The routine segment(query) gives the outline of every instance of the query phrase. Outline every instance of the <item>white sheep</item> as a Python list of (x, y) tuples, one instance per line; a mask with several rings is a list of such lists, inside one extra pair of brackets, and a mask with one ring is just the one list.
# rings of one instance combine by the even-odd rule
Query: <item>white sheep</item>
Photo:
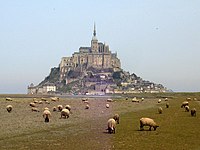
[(159, 107), (158, 109), (158, 113), (161, 114), (162, 114), (163, 110), (162, 107)]
[(47, 107), (45, 107), (44, 110), (49, 110), (49, 108)]
[(185, 111), (188, 112), (189, 112), (189, 106), (187, 106), (189, 105), (185, 106)]
[(165, 98), (165, 101), (168, 101), (168, 98)]
[(71, 110), (71, 106), (70, 105), (66, 105), (65, 108), (69, 110), (70, 112)]
[(59, 101), (59, 98), (57, 97), (51, 97), (51, 101), (55, 101), (53, 102)]
[(160, 100), (159, 98), (158, 103), (161, 103), (161, 99)]
[(6, 97), (6, 101), (12, 101), (12, 98)]
[(65, 119), (70, 117), (69, 116), (70, 113), (68, 109), (64, 108), (63, 110), (62, 108), (61, 114), (61, 118), (64, 117)]
[(185, 102), (182, 102), (181, 108), (182, 108), (189, 105), (189, 102), (187, 101), (183, 101)]
[(53, 108), (54, 113), (56, 110), (57, 112), (57, 107), (55, 105)]
[(31, 110), (35, 112), (40, 112), (38, 108), (34, 107), (32, 107)]
[(36, 107), (36, 104), (33, 102), (32, 101), (29, 105), (32, 107)]
[(169, 108), (169, 103), (166, 103), (166, 108)]
[(159, 127), (155, 122), (153, 119), (149, 118), (141, 118), (140, 121), (140, 130), (144, 130), (143, 126), (144, 127), (145, 126), (149, 126), (150, 127), (149, 129), (151, 132), (151, 127), (155, 128), (154, 129), (155, 131), (157, 127)]
[(60, 111), (64, 108), (63, 107), (62, 105), (57, 105), (58, 111)]
[(109, 108), (110, 107), (109, 104), (106, 104), (106, 108)]
[(91, 107), (87, 104), (85, 107), (85, 109), (89, 109)]
[(43, 114), (43, 118), (45, 118), (45, 122), (49, 122), (51, 116), (51, 112), (48, 110), (44, 110)]
[(108, 128), (107, 127), (108, 133), (112, 134), (110, 133), (115, 133), (116, 123), (116, 121), (112, 118), (108, 120), (107, 124)]
[(115, 114), (113, 117), (113, 118), (117, 123), (118, 125), (119, 123), (119, 114)]
[(13, 108), (12, 105), (7, 105), (6, 108), (9, 113), (11, 112)]
[(196, 116), (196, 109), (194, 108), (192, 109), (191, 110), (191, 116)]
[(108, 100), (107, 98), (107, 102), (113, 102), (113, 100), (109, 98)]
[(132, 102), (136, 102), (139, 103), (139, 101), (135, 96), (132, 100)]

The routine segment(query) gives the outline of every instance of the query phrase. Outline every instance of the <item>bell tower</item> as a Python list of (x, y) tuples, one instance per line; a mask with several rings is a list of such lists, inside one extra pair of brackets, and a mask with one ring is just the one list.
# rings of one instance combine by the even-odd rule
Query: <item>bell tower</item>
[(93, 36), (91, 42), (91, 49), (92, 53), (97, 53), (98, 51), (98, 41), (96, 35), (96, 27), (94, 22), (94, 27)]

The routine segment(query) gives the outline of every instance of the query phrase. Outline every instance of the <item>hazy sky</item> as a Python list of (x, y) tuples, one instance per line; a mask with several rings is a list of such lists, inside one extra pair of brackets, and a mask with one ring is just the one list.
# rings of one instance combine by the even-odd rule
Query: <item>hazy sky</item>
[(117, 52), (124, 70), (137, 75), (146, 80), (161, 84), (174, 91), (200, 91), (200, 7), (200, 0), (103, 0), (99, 1), (95, 0), (34, 0), (30, 1), (26, 0), (0, 0), (0, 64), (1, 68), (0, 75), (0, 93), (27, 93), (27, 86), (31, 83), (38, 84), (49, 74), (50, 68), (58, 66), (62, 57), (67, 56), (71, 56), (73, 52), (78, 51), (80, 46), (90, 46), (90, 42), (92, 37), (94, 21), (96, 23), (97, 37), (99, 41), (105, 42), (109, 45), (112, 52)]

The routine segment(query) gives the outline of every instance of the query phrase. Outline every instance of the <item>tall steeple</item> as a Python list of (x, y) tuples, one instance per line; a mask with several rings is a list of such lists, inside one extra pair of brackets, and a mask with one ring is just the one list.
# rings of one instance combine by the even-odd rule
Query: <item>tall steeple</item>
[(94, 29), (93, 36), (96, 36), (96, 26), (94, 22)]

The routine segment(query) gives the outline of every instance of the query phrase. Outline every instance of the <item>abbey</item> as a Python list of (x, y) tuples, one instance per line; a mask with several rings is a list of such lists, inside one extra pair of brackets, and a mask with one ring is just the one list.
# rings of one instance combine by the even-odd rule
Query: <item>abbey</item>
[(121, 66), (120, 59), (117, 58), (117, 53), (112, 53), (109, 48), (109, 46), (101, 42), (99, 42), (96, 36), (96, 29), (94, 24), (93, 38), (92, 36), (91, 45), (88, 47), (81, 47), (79, 48), (79, 52), (74, 52), (71, 57), (64, 57), (62, 58), (59, 66), (60, 66), (60, 81), (64, 80), (66, 78), (67, 74), (70, 70), (79, 70), (80, 72), (84, 72), (84, 70), (86, 70), (90, 68), (101, 69), (107, 69), (111, 68), (114, 70), (120, 70)]

